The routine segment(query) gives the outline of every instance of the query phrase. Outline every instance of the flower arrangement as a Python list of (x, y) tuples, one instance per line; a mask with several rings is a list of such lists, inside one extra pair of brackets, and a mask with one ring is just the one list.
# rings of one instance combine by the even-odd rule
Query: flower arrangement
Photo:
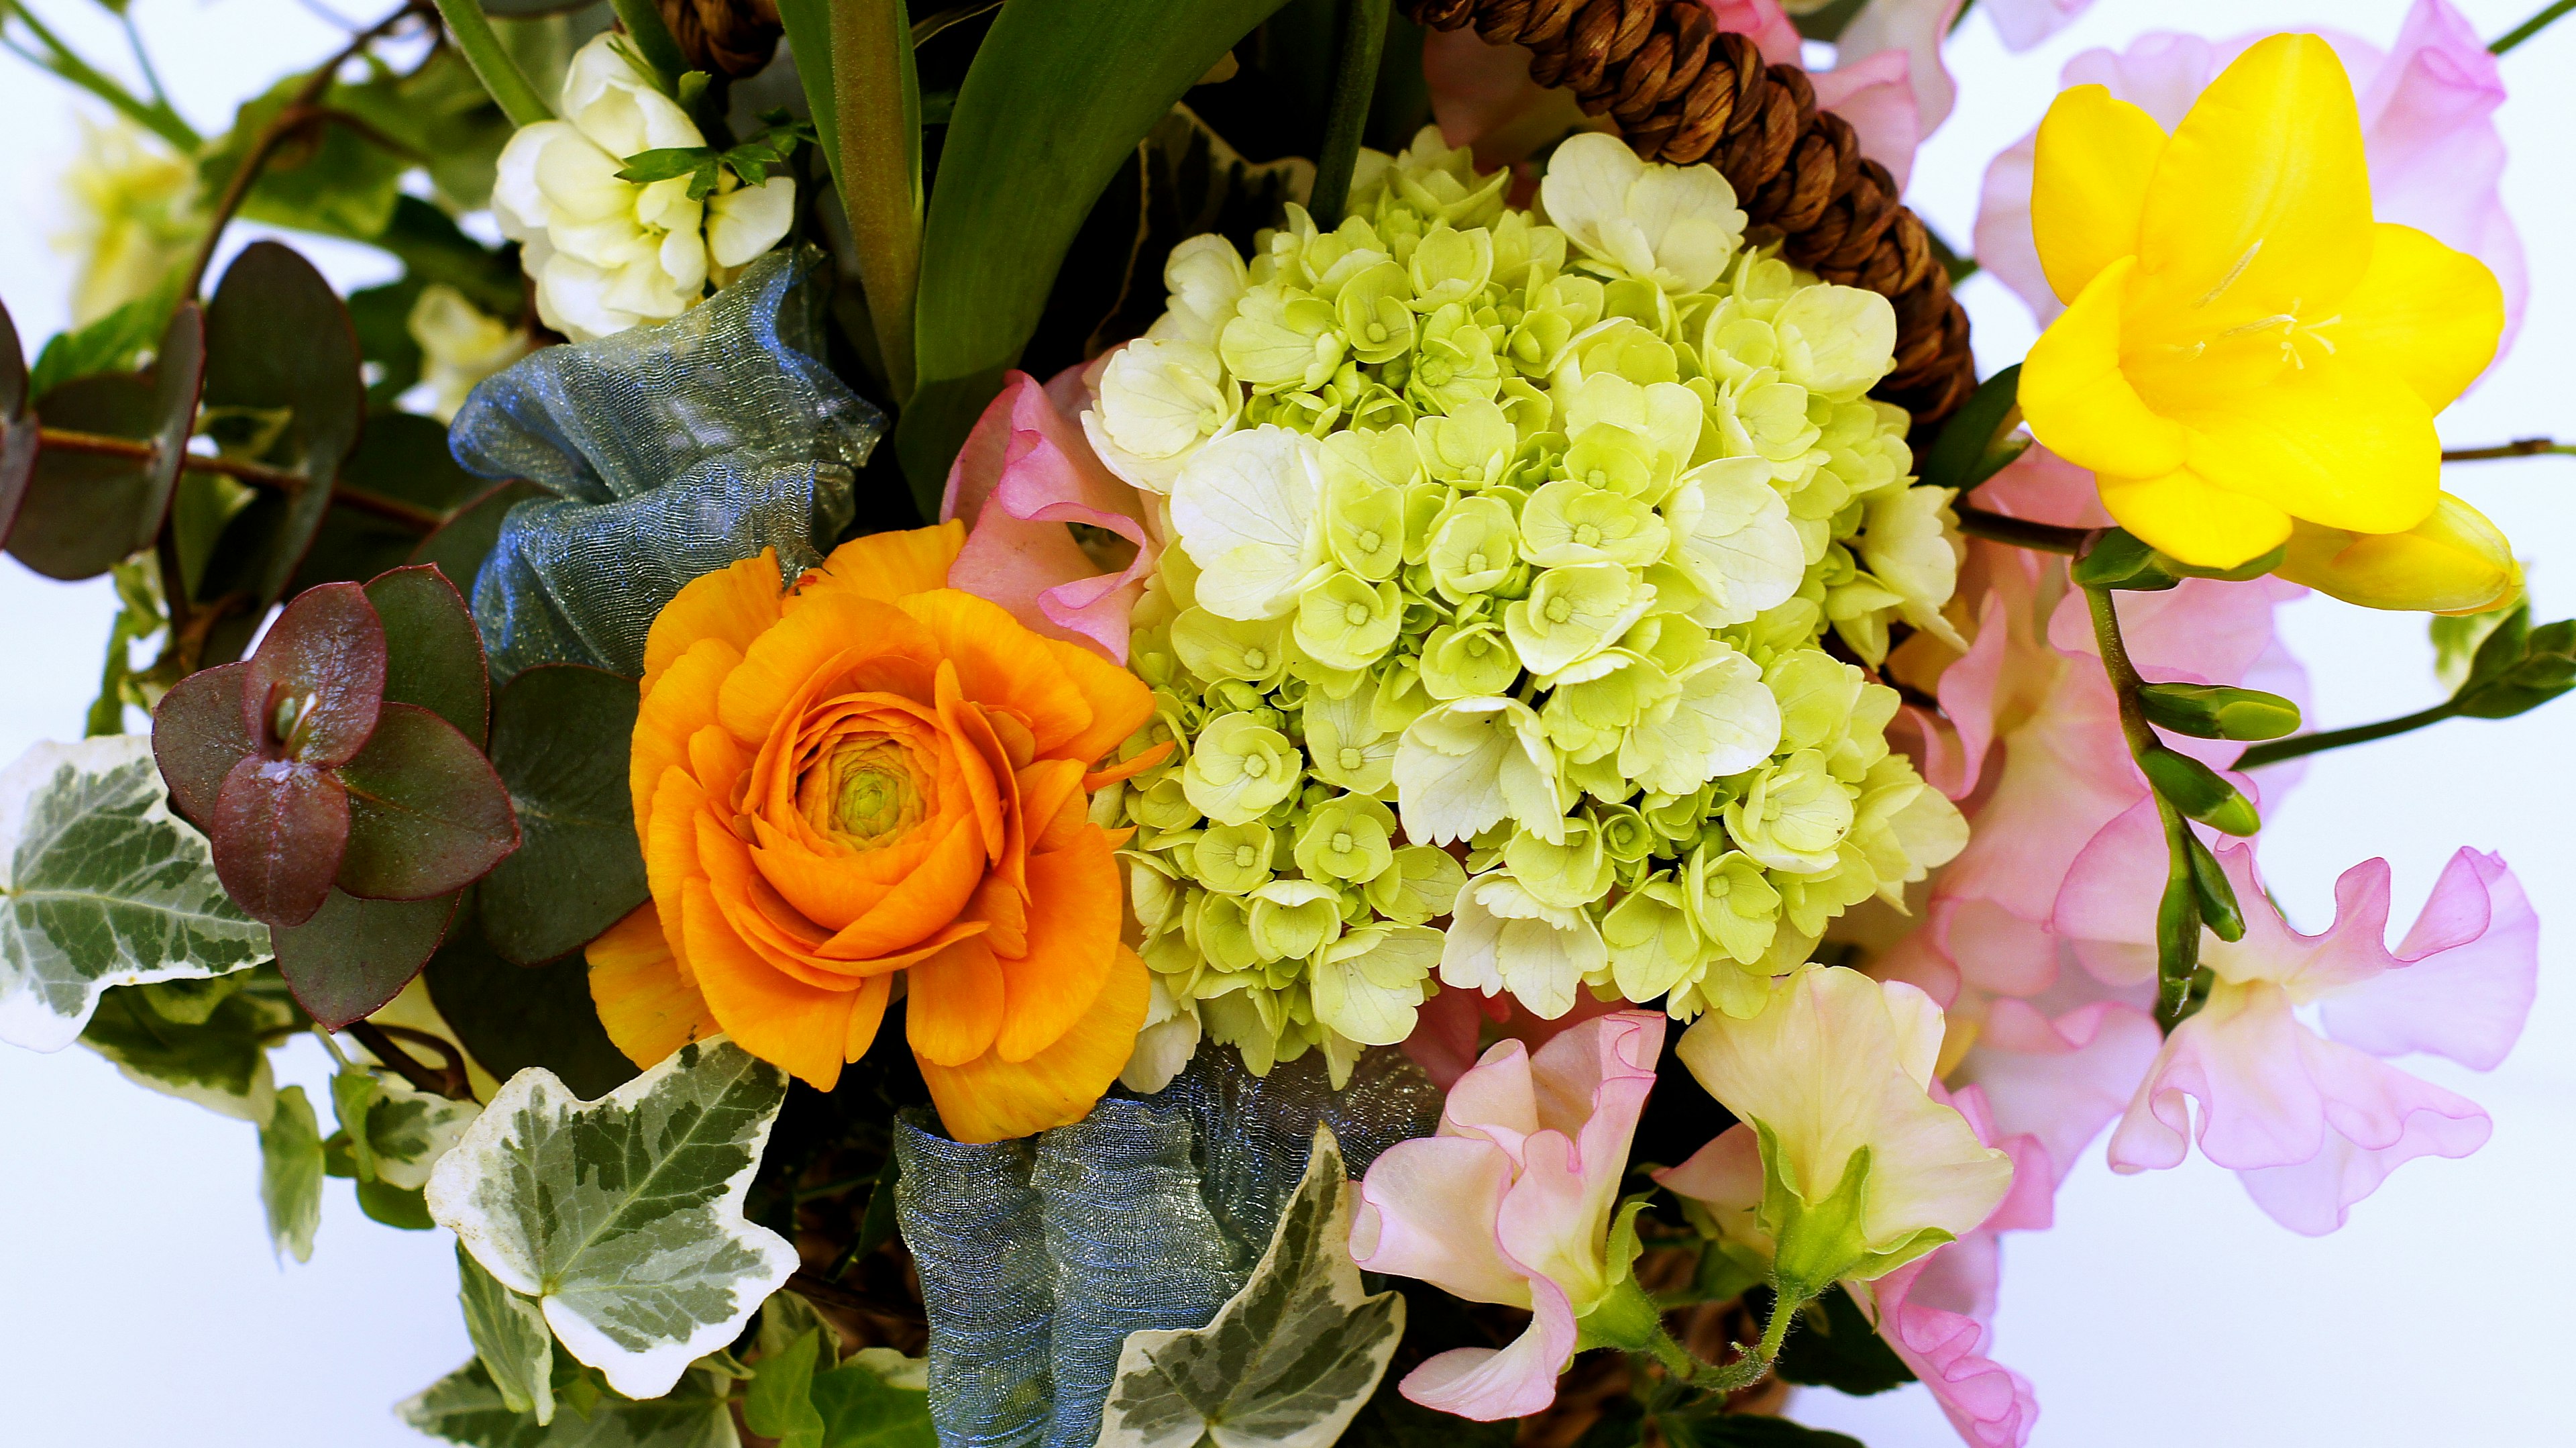
[[(75, 324), (28, 358), (0, 312), (0, 530), (22, 563), (63, 580), (113, 575), (121, 607), (85, 739), (39, 745), (0, 777), (0, 1037), (100, 1051), (134, 1080), (252, 1124), (278, 1252), (308, 1260), (330, 1177), (388, 1228), (453, 1233), (471, 1359), (396, 1411), (455, 1444), (1848, 1443), (1790, 1421), (1792, 1387), (1926, 1387), (1969, 1444), (2027, 1444), (2039, 1394), (1989, 1351), (1997, 1239), (2050, 1224), (2056, 1186), (2096, 1138), (2121, 1173), (2210, 1158), (2292, 1231), (2330, 1233), (2400, 1164), (2482, 1146), (2485, 1113), (2394, 1060), (2502, 1061), (2537, 990), (2537, 916), (2502, 858), (2463, 847), (2395, 947), (2385, 860), (2343, 874), (2331, 929), (2303, 935), (2265, 893), (2256, 850), (2297, 758), (2452, 718), (2508, 718), (2576, 688), (2576, 623), (2534, 624), (2511, 542), (2441, 481), (2445, 454), (2435, 420), (2511, 344), (2527, 281), (2495, 184), (2497, 61), (2568, 6), (2485, 46), (2444, 0), (2418, 0), (2391, 53), (2295, 32), (2086, 54), (2032, 136), (1994, 160), (1969, 262), (1899, 203), (1916, 144), (1960, 101), (1938, 55), (1959, 4), (1454, 0), (962, 6), (620, 0), (558, 13), (409, 2), (209, 137), (84, 59), (24, 3), (0, 3), (0, 38), (119, 114), (92, 135)], [(2428, 616), (2450, 702), (2388, 724), (2307, 733), (2275, 609), (2304, 592)], [(1980, 379), (1950, 282), (1982, 263), (2045, 324), (2025, 358)], [(379, 247), (401, 279), (343, 296), (286, 243), (255, 242), (205, 285), (239, 218)], [(325, 1104), (277, 1083), (270, 1052), (309, 1031), (336, 1065)], [(2006, 44), (2027, 49), (2086, 7), (1987, 0)]]

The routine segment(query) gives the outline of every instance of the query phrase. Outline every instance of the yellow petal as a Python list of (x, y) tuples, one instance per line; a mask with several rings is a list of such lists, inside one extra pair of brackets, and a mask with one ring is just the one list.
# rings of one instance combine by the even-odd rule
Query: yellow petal
[(2282, 34), (2258, 41), (2214, 80), (2178, 126), (2158, 163), (2141, 217), (2140, 269), (2149, 291), (2139, 322), (2169, 340), (2213, 337), (2275, 313), (2327, 316), (2361, 280), (2370, 262), (2372, 211), (2363, 140), (2351, 85), (2331, 47), (2314, 35)]
[(946, 1131), (964, 1144), (997, 1141), (1069, 1124), (1086, 1116), (1126, 1064), (1144, 1021), (1150, 993), (1148, 971), (1139, 957), (1121, 945), (1106, 982), (1088, 1011), (1056, 1042), (1022, 1063), (1009, 1063), (992, 1051), (963, 1066), (947, 1067), (925, 1060), (919, 1064)]
[(587, 946), (588, 980), (598, 1016), (611, 1041), (640, 1068), (650, 1068), (685, 1044), (718, 1034), (719, 1028), (699, 991), (681, 976), (655, 906), (648, 900)]
[(2031, 431), (2049, 449), (2072, 462), (2108, 476), (2158, 477), (2183, 465), (2186, 441), (2181, 426), (2154, 413), (2122, 373), (2120, 356), (2123, 292), (2137, 264), (2134, 258), (2121, 258), (2104, 267), (2035, 343), (2024, 361), (2018, 400)]
[(2491, 362), (2506, 320), (2500, 284), (2483, 262), (2410, 227), (2381, 222), (2376, 228), (2371, 265), (2357, 289), (2343, 300), (2337, 321), (2317, 324), (2315, 333), (2348, 362), (2375, 367), (2399, 377), (2436, 412), (2454, 400)]
[(2508, 604), (2522, 591), (2523, 577), (2508, 540), (2495, 525), (2463, 500), (2443, 492), (2432, 515), (2412, 529), (2396, 534), (2360, 534), (2302, 525), (2295, 530), (2278, 575), (2361, 607), (2458, 614), (2482, 612)]
[(758, 555), (703, 575), (687, 584), (653, 620), (646, 641), (641, 691), (648, 696), (671, 664), (701, 641), (715, 637), (728, 641), (737, 655), (780, 617), (782, 593), (781, 576), (774, 549), (765, 549)]
[(2271, 385), (2249, 390), (2226, 406), (2176, 414), (2190, 431), (2189, 466), (2215, 486), (2259, 498), (2300, 519), (2357, 532), (2392, 533), (2411, 528), (2431, 512), (2439, 492), (2440, 443), (2430, 410), (2416, 393), (2391, 374), (2333, 356), (2316, 356), (2280, 373)]
[(2217, 487), (2185, 468), (2152, 479), (2125, 479), (2104, 475), (2098, 480), (2103, 504), (2123, 528), (2174, 558), (2203, 568), (2230, 568), (2278, 547), (2290, 534), (2292, 521), (2286, 513), (2258, 499)]
[(2112, 96), (2103, 85), (2084, 85), (2060, 93), (2037, 131), (2035, 171), (2031, 200), (2033, 236), (2048, 280), (2061, 301), (2071, 301), (2109, 264), (2138, 250), (2141, 217), (2150, 179), (2168, 140), (2164, 131), (2147, 111)]

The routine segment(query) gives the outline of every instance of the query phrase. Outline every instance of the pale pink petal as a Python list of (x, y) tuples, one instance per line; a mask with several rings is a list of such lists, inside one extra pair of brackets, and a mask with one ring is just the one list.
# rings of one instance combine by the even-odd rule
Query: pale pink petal
[(2223, 1167), (2252, 1168), (2305, 1162), (2322, 1148), (2326, 1129), (2325, 1102), (2320, 1085), (2308, 1071), (2304, 1043), (2316, 1040), (2294, 1018), (2289, 996), (2275, 985), (2261, 984), (2214, 992), (2208, 1006), (2175, 1029), (2110, 1140), (2109, 1160), (2122, 1173), (2176, 1166), (2185, 1158), (2192, 1122), (2189, 1101), (2200, 1106), (2198, 1139), (2205, 1154)]
[(2419, 1156), (2466, 1157), (2485, 1145), (2492, 1128), (2482, 1111), (2454, 1096), (2448, 1101), (2468, 1110), (2460, 1116), (2441, 1109), (2423, 1109), (2407, 1116), (2402, 1137), (2390, 1147), (2368, 1149), (2343, 1136), (2330, 1136), (2322, 1150), (2307, 1163), (2240, 1171), (2240, 1179), (2260, 1208), (2281, 1224), (2304, 1235), (2321, 1236), (2341, 1228), (2351, 1206), (2369, 1195), (2399, 1164)]
[(1440, 1134), (1480, 1136), (1495, 1143), (1518, 1162), (1525, 1139), (1543, 1128), (1527, 1047), (1517, 1040), (1504, 1040), (1487, 1049), (1480, 1061), (1451, 1087), (1442, 1111)]
[(1771, 64), (1798, 64), (1802, 57), (1803, 41), (1779, 0), (1707, 0), (1720, 29), (1747, 34), (1753, 38), (1764, 60)]
[(1398, 1387), (1403, 1396), (1417, 1404), (1477, 1421), (1494, 1421), (1537, 1413), (1554, 1402), (1557, 1380), (1572, 1357), (1580, 1333), (1565, 1292), (1543, 1279), (1534, 1282), (1534, 1316), (1524, 1334), (1504, 1349), (1459, 1348), (1436, 1355), (1409, 1373)]
[(2007, 49), (2018, 53), (2032, 48), (2081, 15), (2093, 0), (1985, 0), (1979, 8), (1989, 17)]
[(1908, 56), (1912, 92), (1918, 103), (1918, 137), (1927, 138), (1943, 123), (1955, 102), (1956, 88), (1941, 59), (1941, 48), (1963, 0), (1873, 0), (1850, 21), (1836, 41), (1839, 55), (1870, 57), (1892, 48)]
[(1910, 56), (1902, 49), (1885, 49), (1811, 76), (1818, 108), (1839, 115), (1852, 126), (1862, 155), (1885, 166), (1900, 189), (1909, 181), (1914, 155), (1927, 129), (1913, 83)]
[(1974, 1317), (1911, 1301), (1908, 1296), (1916, 1281), (1937, 1259), (1958, 1249), (1954, 1244), (1871, 1283), (1851, 1288), (1875, 1321), (1881, 1336), (1932, 1393), (1963, 1440), (1977, 1448), (2020, 1448), (2028, 1441), (2038, 1410), (2032, 1386), (2022, 1376), (1984, 1356), (1988, 1329)]
[[(1918, 704), (1904, 703), (1886, 731), (1891, 747), (1907, 754), (1925, 781), (1954, 801), (1964, 797), (1973, 790), (1973, 767), (1968, 760), (1960, 731), (1947, 720)], [(1964, 660), (1950, 665), (1954, 671)]]
[(1495, 1213), (1515, 1170), (1510, 1156), (1486, 1140), (1461, 1136), (1437, 1136), (1401, 1141), (1378, 1156), (1361, 1184), (1350, 1240), (1354, 1259), (1366, 1270), (1420, 1278), (1466, 1300), (1524, 1306), (1530, 1301), (1526, 1273), (1503, 1252), (1494, 1230)]
[[(1975, 505), (2017, 517), (2081, 528), (2108, 527), (2113, 521), (2101, 505), (2093, 475), (2034, 442), (1975, 493)], [(2042, 564), (2037, 556), (2002, 544), (1981, 541), (1971, 546), (2022, 559), (2035, 572)]]
[(2046, 1230), (2053, 1222), (2053, 1199), (2056, 1180), (2048, 1153), (2036, 1136), (2030, 1134), (2004, 1135), (1996, 1124), (1988, 1096), (1981, 1086), (1970, 1084), (1952, 1092), (1936, 1079), (1928, 1085), (1933, 1099), (1952, 1106), (1966, 1119), (1982, 1144), (2003, 1149), (2014, 1163), (2012, 1187), (1979, 1229), (1986, 1234), (2007, 1230)]
[(2025, 921), (1986, 899), (1940, 900), (1932, 906), (1933, 935), (1944, 955), (1958, 965), (1963, 983), (1971, 990), (1993, 995), (2028, 996), (2047, 990), (2054, 982), (2059, 968), (2058, 942), (2043, 922)]
[(1541, 103), (1547, 93), (1529, 77), (1530, 52), (1521, 46), (1488, 44), (1470, 26), (1448, 31), (1433, 30), (1425, 34), (1422, 65), (1436, 121), (1447, 145), (1472, 146), (1505, 128)]
[(1927, 925), (1915, 929), (1867, 964), (1868, 972), (1876, 978), (1913, 985), (1946, 1011), (1952, 1010), (1960, 1000), (1963, 978), (1961, 969), (1934, 942), (1932, 928)]
[[(2067, 867), (2049, 918), (2056, 932), (2081, 942), (2126, 945), (2153, 945), (2157, 907), (2169, 874), (2169, 849), (2153, 798), (2141, 791), (2140, 798), (2087, 841)], [(2089, 965), (2095, 964), (2090, 953), (2079, 946)]]
[(1588, 1158), (1607, 1148), (1624, 1159), (1627, 1141), (1655, 1075), (1667, 1022), (1662, 1013), (1623, 1010), (1602, 1015), (1574, 1029), (1561, 1032), (1539, 1047), (1531, 1060), (1541, 1124), (1553, 1130), (1581, 1136), (1580, 1144)]
[(2388, 970), (2328, 994), (2321, 1005), (2322, 1024), (2331, 1038), (2382, 1057), (2430, 1051), (2483, 1071), (2499, 1064), (2521, 1032), (2536, 994), (2538, 923), (2527, 897), (2500, 856), (2463, 849), (2451, 859)]
[(1964, 1075), (1986, 1093), (1997, 1130), (2009, 1137), (2028, 1136), (2045, 1153), (2052, 1178), (2062, 1181), (2089, 1144), (2131, 1099), (2162, 1046), (2162, 1036), (2146, 1011), (2120, 1002), (2100, 1001), (2052, 1019), (2019, 1000), (1995, 1001), (1978, 1043), (1963, 1063)]
[(1719, 1211), (1750, 1211), (1758, 1206), (1766, 1189), (1757, 1133), (1749, 1124), (1739, 1123), (1726, 1129), (1678, 1166), (1653, 1171), (1654, 1180), (1678, 1195), (1707, 1203)]

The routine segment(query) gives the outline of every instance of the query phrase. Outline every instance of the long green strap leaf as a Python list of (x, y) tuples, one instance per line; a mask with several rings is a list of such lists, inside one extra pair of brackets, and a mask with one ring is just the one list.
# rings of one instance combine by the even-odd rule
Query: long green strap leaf
[(1215, 62), (1276, 9), (1283, 0), (1007, 0), (968, 71), (956, 102), (928, 209), (916, 315), (918, 383), (897, 430), (898, 455), (926, 516), (936, 509), (952, 458), (1035, 328), (1063, 257), (1100, 193), (1141, 139)]

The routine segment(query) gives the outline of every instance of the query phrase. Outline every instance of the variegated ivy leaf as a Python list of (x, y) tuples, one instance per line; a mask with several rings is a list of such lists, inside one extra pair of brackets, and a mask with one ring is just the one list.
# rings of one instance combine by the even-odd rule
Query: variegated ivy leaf
[(1367, 1296), (1349, 1252), (1349, 1188), (1338, 1146), (1328, 1126), (1318, 1125), (1306, 1171), (1251, 1279), (1202, 1330), (1137, 1330), (1124, 1341), (1097, 1448), (1321, 1448), (1334, 1443), (1373, 1393), (1403, 1332), (1403, 1300), (1393, 1291)]
[(470, 1340), (493, 1388), (511, 1412), (529, 1414), (539, 1427), (552, 1423), (556, 1409), (551, 1382), (554, 1365), (553, 1337), (537, 1304), (508, 1290), (483, 1269), (460, 1244), (457, 1250), (461, 1302)]
[(349, 1141), (352, 1163), (361, 1180), (376, 1180), (406, 1192), (423, 1189), (437, 1160), (461, 1139), (482, 1108), (470, 1101), (459, 1101), (417, 1089), (390, 1071), (351, 1066), (334, 1077), (332, 1088), (335, 1110)]
[(262, 1162), (261, 1193), (275, 1250), (300, 1262), (309, 1261), (319, 1223), (324, 1165), (323, 1142), (312, 1107), (301, 1086), (291, 1086), (275, 1093), (272, 1118), (259, 1129)]
[(792, 1244), (744, 1218), (742, 1208), (754, 1169), (786, 1093), (784, 1074), (720, 1038), (690, 1045), (600, 1101), (584, 1103), (550, 1071), (533, 1067), (514, 1075), (431, 1174), (426, 1195), (430, 1211), (503, 1286), (537, 1301), (560, 1344), (628, 1397), (647, 1400), (667, 1392), (693, 1360), (732, 1341), (751, 1314), (797, 1267)]
[(555, 1390), (562, 1403), (549, 1424), (539, 1424), (530, 1412), (509, 1407), (479, 1357), (395, 1409), (406, 1423), (431, 1436), (471, 1448), (740, 1448), (729, 1401), (732, 1381), (723, 1374), (702, 1369), (689, 1372), (668, 1394), (650, 1401), (632, 1401), (602, 1391), (578, 1366), (559, 1358), (555, 1368)]
[(0, 1040), (42, 1051), (56, 1051), (79, 1036), (104, 989), (112, 986), (225, 973), (270, 958), (270, 931), (235, 907), (216, 879), (205, 838), (171, 812), (147, 736), (117, 735), (69, 743), (38, 743), (0, 775)]
[(263, 967), (205, 980), (179, 980), (105, 990), (79, 1040), (109, 1059), (132, 1081), (256, 1125), (265, 1125), (274, 1113), (275, 1093), (268, 1047), (298, 1030), (299, 1012), (275, 969)]

